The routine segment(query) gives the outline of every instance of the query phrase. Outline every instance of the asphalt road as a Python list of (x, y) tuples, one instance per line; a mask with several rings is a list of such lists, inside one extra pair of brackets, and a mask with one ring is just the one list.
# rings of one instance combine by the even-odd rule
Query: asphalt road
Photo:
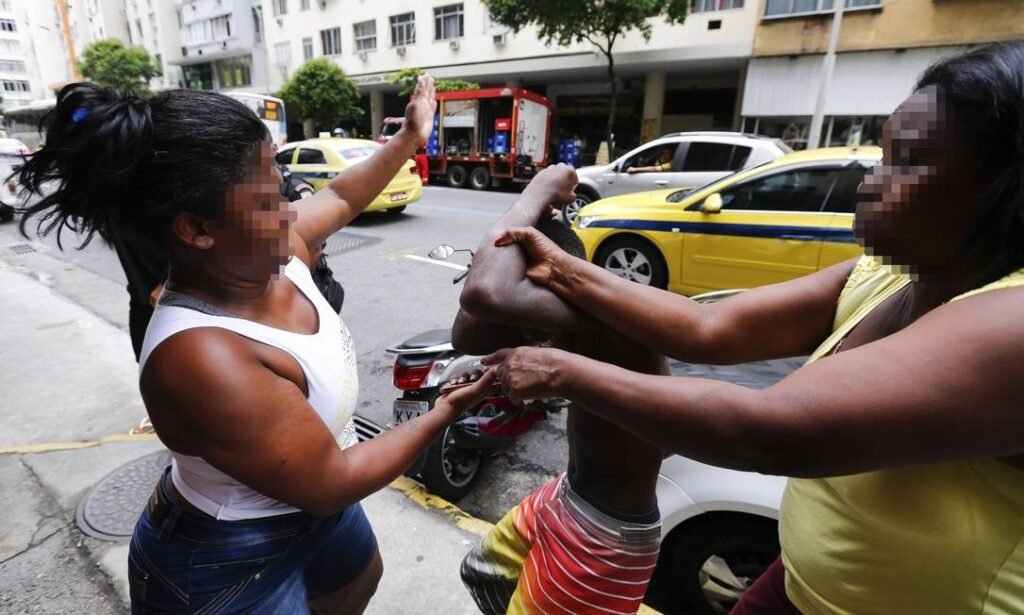
[[(347, 291), (342, 316), (354, 336), (359, 357), (360, 391), (359, 414), (383, 426), (390, 422), (391, 404), (398, 392), (391, 384), (392, 358), (384, 352), (389, 345), (428, 329), (449, 327), (457, 309), (460, 286), (451, 282), (459, 272), (422, 258), (434, 247), (445, 242), (458, 248), (475, 248), (486, 231), (517, 198), (515, 192), (479, 192), (427, 186), (423, 198), (400, 215), (382, 213), (366, 214), (331, 239), (328, 246), (328, 262)], [(474, 492), (459, 503), (468, 512), (494, 522), (523, 496), (565, 468), (566, 456), (564, 413), (540, 424), (514, 448), (492, 459), (485, 467)], [(673, 373), (719, 378), (759, 388), (774, 382), (800, 363), (792, 360), (727, 368), (673, 364)], [(65, 236), (65, 252), (50, 252), (61, 259), (123, 284), (125, 279), (114, 252), (97, 240), (83, 250), (68, 249), (75, 244), (72, 236)], [(451, 262), (464, 263), (463, 255), (456, 255)], [(43, 243), (55, 246), (55, 238), (42, 239)]]

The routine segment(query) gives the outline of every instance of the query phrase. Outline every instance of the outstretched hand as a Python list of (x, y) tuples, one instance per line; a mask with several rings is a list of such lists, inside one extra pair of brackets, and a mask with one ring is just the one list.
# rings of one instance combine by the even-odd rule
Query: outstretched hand
[(429, 75), (425, 74), (419, 77), (416, 87), (405, 110), (405, 121), (404, 128), (416, 137), (417, 148), (425, 146), (433, 130), (433, 121), (437, 106), (434, 79)]

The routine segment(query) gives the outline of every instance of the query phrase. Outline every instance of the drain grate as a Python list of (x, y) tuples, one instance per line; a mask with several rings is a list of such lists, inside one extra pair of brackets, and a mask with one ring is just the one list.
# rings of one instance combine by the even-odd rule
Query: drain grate
[(347, 232), (339, 232), (330, 236), (327, 241), (327, 245), (324, 252), (327, 256), (333, 256), (349, 252), (381, 242), (381, 238), (360, 235)]
[(26, 243), (21, 243), (7, 246), (9, 250), (16, 254), (20, 255), (32, 253), (37, 252), (37, 250), (32, 244)]
[(130, 540), (137, 520), (164, 469), (170, 464), (170, 454), (166, 451), (159, 451), (125, 464), (105, 477), (90, 490), (79, 505), (76, 514), (77, 525), (85, 533), (99, 539), (121, 542)]

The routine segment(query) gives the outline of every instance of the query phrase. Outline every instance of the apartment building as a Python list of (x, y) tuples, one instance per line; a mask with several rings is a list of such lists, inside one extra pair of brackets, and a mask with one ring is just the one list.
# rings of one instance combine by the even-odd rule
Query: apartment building
[(169, 0), (114, 0), (115, 4), (120, 4), (127, 35), (126, 44), (144, 47), (160, 70), (162, 74), (151, 82), (151, 87), (156, 90), (180, 87), (184, 85), (182, 70), (178, 63), (182, 57), (182, 43), (180, 38), (177, 6)]
[(181, 55), (169, 62), (180, 67), (182, 72), (181, 85), (193, 89), (247, 91), (265, 93), (271, 91), (275, 85), (268, 81), (267, 56), (264, 44), (262, 9), (260, 0), (174, 0), (181, 51)]
[[(377, 129), (383, 116), (400, 114), (404, 105), (387, 77), (406, 67), (423, 68), (439, 78), (461, 78), (487, 85), (520, 85), (548, 96), (555, 108), (554, 137), (578, 135), (590, 144), (591, 154), (603, 136), (609, 105), (605, 58), (589, 43), (548, 48), (530, 28), (515, 35), (492, 20), (480, 0), (420, 2), (409, 0), (377, 0), (373, 2), (343, 2), (339, 0), (263, 0), (263, 10), (269, 66), (269, 90), (276, 90), (305, 60), (324, 56), (339, 65), (367, 94), (370, 113), (364, 128)], [(615, 59), (621, 85), (618, 102), (617, 141), (622, 148), (672, 130), (739, 127), (738, 103), (758, 16), (757, 0), (698, 0), (690, 17), (681, 26), (654, 19), (650, 42), (633, 32), (615, 44)]]
[[(841, 24), (834, 74), (825, 99), (825, 121), (819, 146), (842, 145), (853, 142), (879, 143), (883, 121), (909, 94), (922, 71), (939, 58), (965, 50), (972, 45), (996, 41), (1024, 39), (1024, 4), (1019, 0), (848, 0)], [(753, 48), (742, 99), (743, 129), (782, 138), (797, 148), (807, 147), (809, 128), (817, 97), (823, 57), (832, 24), (833, 0), (760, 0)]]

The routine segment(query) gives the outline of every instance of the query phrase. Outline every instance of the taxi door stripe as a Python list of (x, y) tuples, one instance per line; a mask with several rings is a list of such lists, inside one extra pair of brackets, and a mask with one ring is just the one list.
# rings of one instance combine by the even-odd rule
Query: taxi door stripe
[(586, 228), (617, 228), (635, 230), (749, 237), (764, 238), (784, 238), (788, 235), (810, 235), (816, 240), (840, 243), (855, 243), (853, 230), (840, 228), (722, 223), (679, 222), (642, 220), (599, 220), (590, 224)]

